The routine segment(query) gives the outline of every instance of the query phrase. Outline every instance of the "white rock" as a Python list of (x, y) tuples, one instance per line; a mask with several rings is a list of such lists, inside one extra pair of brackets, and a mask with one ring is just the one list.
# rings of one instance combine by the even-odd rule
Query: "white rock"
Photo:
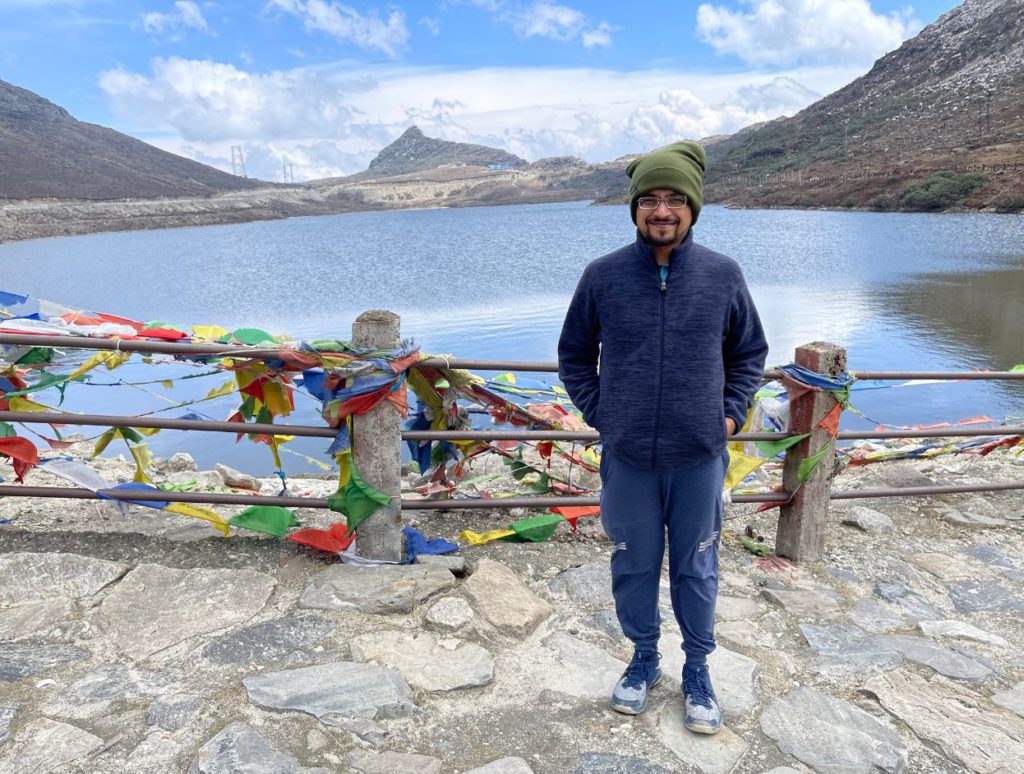
[(919, 621), (920, 630), (925, 634), (932, 637), (958, 637), (987, 643), (1003, 647), (1008, 645), (1007, 641), (999, 636), (985, 631), (965, 622), (953, 620), (940, 620), (936, 621)]

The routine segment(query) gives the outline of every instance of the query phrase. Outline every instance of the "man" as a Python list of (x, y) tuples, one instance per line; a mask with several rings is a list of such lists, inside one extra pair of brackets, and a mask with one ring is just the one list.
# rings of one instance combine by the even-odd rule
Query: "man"
[(686, 728), (711, 735), (721, 728), (721, 714), (707, 668), (707, 656), (714, 648), (713, 628), (718, 576), (718, 547), (723, 508), (722, 489), (728, 462), (725, 439), (742, 426), (762, 376), (767, 347), (761, 324), (737, 263), (694, 242), (692, 228), (701, 212), (706, 153), (694, 142), (675, 142), (628, 165), (630, 212), (637, 229), (636, 241), (587, 265), (568, 309), (559, 342), (559, 374), (573, 402), (601, 435), (602, 523), (613, 545), (611, 573), (617, 615), (624, 634), (634, 643), (634, 657), (612, 693), (612, 708), (631, 715), (646, 709), (649, 691), (662, 677), (657, 646), (660, 631), (659, 586), (667, 533), (671, 601), (684, 641), (685, 665), (682, 677)]

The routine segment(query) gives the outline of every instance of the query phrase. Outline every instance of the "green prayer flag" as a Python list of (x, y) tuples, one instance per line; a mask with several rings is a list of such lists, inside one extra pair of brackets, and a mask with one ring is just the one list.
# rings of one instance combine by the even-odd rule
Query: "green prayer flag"
[(4, 422), (0, 422), (0, 438), (15, 437), (17, 435), (12, 425), (8, 423)]
[(504, 537), (500, 540), (511, 542), (518, 542), (523, 540), (531, 542), (542, 542), (551, 539), (559, 524), (566, 520), (560, 515), (551, 513), (521, 520), (509, 525), (509, 529), (514, 531), (516, 535)]
[(290, 528), (300, 526), (292, 511), (279, 506), (252, 506), (229, 520), (229, 524), (236, 527), (248, 529), (280, 537), (284, 536)]
[(257, 346), (263, 344), (273, 344), (280, 343), (272, 335), (260, 329), (252, 328), (240, 328), (217, 340), (222, 343), (232, 343), (236, 341), (249, 346)]
[(50, 348), (36, 347), (28, 350), (22, 357), (15, 361), (18, 365), (44, 365), (52, 362), (53, 350)]
[(327, 498), (329, 509), (347, 516), (347, 526), (350, 533), (356, 530), (363, 521), (379, 509), (389, 505), (389, 499), (387, 495), (373, 488), (362, 480), (350, 458), (349, 463), (349, 481), (344, 489), (340, 489)]
[(1024, 363), (1020, 364), (1018, 364), (1011, 368), (1010, 371), (1013, 372), (1019, 372), (1024, 371)]
[(761, 455), (768, 459), (775, 457), (778, 454), (810, 436), (810, 433), (783, 439), (776, 441), (756, 441), (755, 445)]
[(798, 479), (802, 482), (806, 479), (818, 464), (824, 455), (832, 451), (832, 444), (826, 443), (819, 451), (801, 461), (798, 473)]

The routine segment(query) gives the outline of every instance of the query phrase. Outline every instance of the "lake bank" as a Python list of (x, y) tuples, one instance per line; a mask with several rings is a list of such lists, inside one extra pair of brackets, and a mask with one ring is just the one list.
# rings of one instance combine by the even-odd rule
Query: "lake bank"
[[(678, 678), (682, 657), (666, 599), (661, 649), (667, 677), (642, 717), (621, 716), (607, 708), (608, 694), (630, 653), (615, 624), (607, 566), (611, 547), (596, 520), (581, 519), (575, 534), (565, 524), (548, 543), (465, 546), (448, 566), (417, 564), (396, 572), (393, 590), (371, 588), (375, 570), (357, 570), (291, 543), (244, 532), (226, 540), (203, 522), (135, 507), (123, 516), (110, 503), (3, 499), (0, 516), (16, 520), (0, 526), (0, 628), (6, 689), (0, 705), (0, 768), (18, 771), (58, 763), (68, 772), (229, 772), (246, 762), (254, 771), (359, 774), (401, 771), (456, 774), (502, 760), (487, 773), (558, 774), (702, 772), (917, 771), (1010, 770), (1024, 753), (1024, 670), (1019, 579), (1024, 572), (1019, 493), (860, 500), (860, 506), (834, 505), (823, 563), (796, 567), (759, 562), (735, 540), (750, 523), (772, 543), (778, 514), (732, 504), (726, 509), (714, 674), (726, 726), (717, 737), (697, 737), (682, 730)], [(1023, 468), (1007, 449), (982, 458), (965, 455), (848, 469), (836, 480), (839, 489), (1019, 480)], [(408, 514), (406, 520), (431, 538), (504, 527), (517, 516), (484, 509)], [(153, 464), (157, 481), (215, 481), (217, 471), (199, 470), (183, 455)], [(135, 467), (120, 459), (94, 462), (110, 479), (129, 480)], [(302, 526), (323, 528), (340, 517), (325, 511), (297, 509)], [(295, 478), (293, 488), (318, 496), (334, 489), (335, 481)], [(36, 469), (25, 483), (54, 486), (60, 482)], [(264, 478), (262, 491), (276, 494), (281, 482)]]

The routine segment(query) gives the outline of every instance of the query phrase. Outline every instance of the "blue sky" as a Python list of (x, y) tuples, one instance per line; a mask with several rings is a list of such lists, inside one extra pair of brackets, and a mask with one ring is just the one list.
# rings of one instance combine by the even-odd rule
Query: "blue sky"
[(283, 161), (291, 164), (297, 180), (361, 171), (381, 147), (414, 122), (431, 136), (501, 146), (528, 159), (570, 153), (596, 162), (682, 138), (729, 133), (753, 122), (795, 112), (867, 71), (876, 59), (959, 3), (954, 0), (712, 0), (705, 2), (624, 3), (565, 0), (401, 0), (391, 3), (332, 0), (134, 0), (0, 0), (0, 78), (38, 93), (68, 109), (77, 118), (112, 127), (177, 153), (230, 170), (232, 144), (244, 148), (249, 175), (279, 180)]

